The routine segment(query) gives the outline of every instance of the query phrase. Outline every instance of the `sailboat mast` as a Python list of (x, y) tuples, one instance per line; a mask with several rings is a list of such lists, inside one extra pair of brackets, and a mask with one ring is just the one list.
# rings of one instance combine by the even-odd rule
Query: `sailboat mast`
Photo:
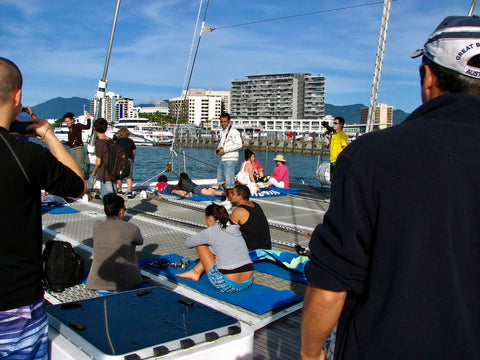
[(380, 84), (386, 41), (389, 22), (390, 15), (391, 5), (392, 0), (384, 0), (384, 4), (383, 11), (382, 20), (378, 44), (375, 68), (372, 87), (367, 120), (365, 132), (369, 132), (373, 130), (373, 126), (375, 121), (375, 113), (377, 102)]
[(113, 21), (110, 36), (104, 68), (103, 74), (101, 79), (99, 80), (97, 93), (95, 99), (95, 119), (101, 116), (102, 112), (103, 99), (105, 98), (105, 92), (107, 85), (107, 75), (111, 53), (116, 27), (117, 21), (121, 0), (117, 0), (117, 2)]
[[(95, 97), (94, 98), (94, 120), (95, 120), (102, 116), (102, 108), (104, 101), (105, 96), (105, 92), (107, 85), (107, 75), (111, 52), (116, 26), (119, 11), (121, 0), (117, 0), (115, 12), (112, 26), (105, 64), (102, 78), (98, 81), (98, 89)], [(95, 150), (96, 135), (95, 134), (93, 124), (90, 130), (90, 132), (87, 143), (87, 147), (88, 159), (89, 163), (88, 168), (90, 168), (90, 164), (94, 164), (96, 159)]]
[(473, 14), (477, 1), (478, 0), (472, 0), (472, 2), (471, 7), (469, 11), (468, 16), (473, 16)]

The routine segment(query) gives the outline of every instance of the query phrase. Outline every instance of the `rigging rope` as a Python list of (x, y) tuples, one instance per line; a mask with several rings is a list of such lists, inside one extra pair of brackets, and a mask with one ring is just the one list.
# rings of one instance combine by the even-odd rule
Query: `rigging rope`
[[(205, 22), (209, 4), (209, 0), (207, 0), (207, 3), (202, 23), (202, 28), (201, 28), (197, 43), (194, 57), (192, 63), (191, 61), (194, 44), (197, 36), (198, 31), (198, 27), (201, 11), (203, 4), (203, 0), (200, 1), (194, 32), (189, 57), (187, 63), (186, 73), (185, 75), (183, 87), (182, 89), (183, 97), (180, 102), (180, 107), (177, 112), (176, 116), (175, 129), (175, 133), (174, 138), (170, 147), (170, 155), (169, 160), (164, 171), (162, 172), (173, 172), (173, 156), (177, 155), (174, 150), (176, 144), (176, 140), (179, 132), (179, 120), (180, 116), (183, 112), (184, 104), (188, 97), (188, 92), (196, 60)], [(188, 111), (188, 105), (187, 108)], [(179, 166), (180, 169), (180, 163)]]
[[(214, 28), (210, 28), (211, 31), (216, 30), (228, 28), (244, 26), (261, 23), (274, 21), (288, 19), (298, 17), (308, 16), (317, 14), (345, 10), (363, 7), (376, 5), (383, 4), (383, 0), (378, 2), (375, 2), (357, 5), (343, 7), (331, 9), (315, 11), (312, 12), (293, 15), (286, 16), (267, 19), (254, 21), (250, 22), (236, 24), (218, 27)], [(397, 1), (399, 0), (392, 0)]]

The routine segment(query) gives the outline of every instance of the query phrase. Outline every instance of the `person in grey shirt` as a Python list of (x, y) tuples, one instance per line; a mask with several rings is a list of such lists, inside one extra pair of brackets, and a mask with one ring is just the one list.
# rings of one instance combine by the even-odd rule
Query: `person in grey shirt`
[(103, 222), (99, 221), (94, 224), (94, 235), (93, 239), (94, 251), (94, 259), (90, 272), (88, 276), (86, 285), (88, 289), (96, 290), (119, 291), (129, 290), (134, 288), (143, 282), (135, 250), (136, 245), (143, 245), (143, 238), (139, 228), (136, 225), (123, 221), (126, 211), (123, 198), (116, 194), (111, 193), (104, 196), (104, 209), (107, 219)]
[(222, 292), (236, 292), (241, 291), (249, 287), (253, 282), (254, 276), (253, 265), (248, 252), (246, 244), (241, 234), (239, 226), (231, 222), (227, 211), (224, 206), (213, 203), (205, 209), (205, 219), (208, 227), (197, 234), (190, 237), (186, 240), (185, 246), (189, 248), (195, 248), (201, 259), (194, 268), (184, 273), (177, 274), (178, 277), (198, 281), (204, 271), (208, 276), (210, 283), (218, 290)]

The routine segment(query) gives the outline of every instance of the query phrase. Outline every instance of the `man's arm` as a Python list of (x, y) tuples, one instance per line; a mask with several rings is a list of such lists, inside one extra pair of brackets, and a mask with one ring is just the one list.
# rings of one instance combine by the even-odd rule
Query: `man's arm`
[[(83, 176), (82, 172), (76, 161), (73, 158), (68, 152), (60, 141), (56, 137), (53, 130), (45, 119), (34, 119), (35, 128), (34, 129), (37, 135), (41, 137), (41, 139), (48, 147), (52, 155), (59, 161), (74, 172), (83, 180)], [(83, 196), (86, 190), (86, 184), (84, 180), (84, 189), (82, 193), (79, 197)]]
[(98, 169), (101, 165), (101, 161), (102, 162), (100, 157), (96, 157), (96, 161), (94, 165), (94, 167), (91, 173), (91, 175), (96, 176)]
[(302, 360), (325, 359), (322, 351), (322, 347), (325, 340), (332, 330), (337, 322), (343, 309), (347, 292), (333, 292), (316, 287), (309, 282), (304, 300), (302, 315), (301, 332), (301, 353), (300, 357)]
[(241, 225), (245, 223), (248, 219), (249, 218), (249, 214), (247, 210), (243, 208), (239, 207), (236, 207), (233, 211), (230, 217), (230, 220), (235, 223), (239, 225)]
[(91, 118), (89, 117), (87, 118), (87, 122), (86, 124), (82, 124), (78, 123), (77, 125), (79, 125), (82, 130), (90, 129), (91, 123)]

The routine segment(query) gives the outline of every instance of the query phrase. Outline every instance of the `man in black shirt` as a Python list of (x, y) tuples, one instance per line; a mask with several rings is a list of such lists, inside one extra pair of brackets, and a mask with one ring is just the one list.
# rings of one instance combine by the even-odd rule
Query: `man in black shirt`
[(0, 219), (1, 236), (0, 243), (0, 357), (16, 357), (42, 359), (47, 357), (48, 344), (47, 339), (47, 319), (43, 301), (42, 268), (41, 256), (42, 246), (41, 190), (61, 196), (81, 197), (87, 189), (80, 168), (57, 138), (45, 119), (32, 119), (32, 124), (26, 128), (31, 132), (30, 136), (38, 136), (49, 149), (35, 143), (18, 141), (9, 133), (10, 125), (22, 108), (22, 74), (14, 63), (4, 58), (0, 58), (0, 162), (2, 166), (2, 176), (0, 176), (0, 201), (4, 210)]
[(237, 184), (233, 190), (232, 195), (232, 203), (237, 206), (233, 211), (230, 217), (232, 221), (240, 225), (240, 230), (249, 250), (262, 249), (271, 249), (271, 239), (268, 221), (260, 205), (249, 200), (250, 192), (249, 188), (245, 185)]
[[(136, 154), (136, 146), (133, 140), (129, 138), (130, 132), (127, 127), (122, 127), (118, 132), (119, 136), (115, 141), (118, 145), (124, 148), (126, 152), (130, 162), (130, 174), (126, 177), (127, 187), (127, 195), (129, 199), (133, 197), (132, 193), (133, 173), (133, 166)], [(122, 195), (122, 180), (117, 180), (117, 192)]]

